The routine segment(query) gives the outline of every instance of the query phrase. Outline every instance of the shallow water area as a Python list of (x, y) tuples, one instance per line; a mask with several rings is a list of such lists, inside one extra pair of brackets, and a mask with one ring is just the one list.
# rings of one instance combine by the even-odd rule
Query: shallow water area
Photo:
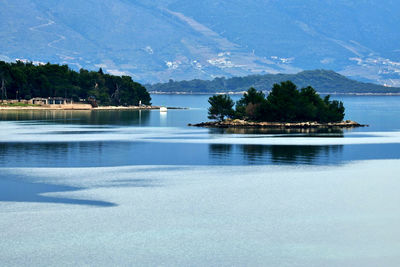
[(0, 258), (3, 266), (28, 265), (140, 265), (183, 265), (242, 266), (396, 266), (400, 264), (399, 197), (400, 181), (397, 174), (400, 170), (400, 96), (337, 96), (347, 107), (346, 117), (371, 127), (334, 131), (235, 131), (190, 127), (186, 124), (207, 121), (207, 96), (182, 95), (174, 96), (155, 95), (152, 102), (156, 105), (189, 107), (189, 110), (170, 110), (165, 114), (155, 111), (0, 111), (0, 230)]

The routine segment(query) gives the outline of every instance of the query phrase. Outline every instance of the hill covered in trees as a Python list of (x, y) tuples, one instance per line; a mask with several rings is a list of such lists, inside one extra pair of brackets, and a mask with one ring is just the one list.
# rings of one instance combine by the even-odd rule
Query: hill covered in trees
[(348, 78), (333, 71), (323, 70), (314, 70), (310, 71), (305, 71), (295, 74), (277, 74), (253, 75), (242, 77), (224, 78), (224, 77), (207, 80), (175, 81), (171, 80), (167, 83), (159, 83), (145, 86), (150, 91), (168, 92), (203, 93), (228, 92), (240, 92), (245, 91), (251, 87), (264, 91), (270, 91), (274, 84), (289, 80), (301, 87), (311, 86), (321, 93), (400, 93), (400, 88), (388, 87), (376, 84), (359, 82)]
[(151, 98), (145, 87), (138, 83), (133, 81), (131, 77), (127, 76), (116, 76), (103, 73), (102, 68), (97, 71), (90, 71), (82, 69), (78, 72), (71, 69), (66, 65), (47, 64), (41, 65), (35, 65), (31, 63), (15, 62), (17, 63), (7, 63), (0, 60), (0, 85), (4, 85), (1, 94), (1, 99), (30, 99), (36, 97), (40, 97), (44, 98), (51, 97), (59, 97), (70, 98), (76, 101), (90, 97), (95, 97), (97, 101), (100, 105), (138, 105), (140, 100), (144, 104), (150, 104)]

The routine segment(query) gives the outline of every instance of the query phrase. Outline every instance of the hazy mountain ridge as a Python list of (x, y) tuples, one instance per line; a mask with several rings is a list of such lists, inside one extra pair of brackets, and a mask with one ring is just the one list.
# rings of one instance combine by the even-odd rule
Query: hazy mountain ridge
[(262, 1), (255, 0), (247, 1), (194, 1), (172, 0), (143, 1), (127, 0), (70, 1), (50, 0), (2, 0), (0, 12), (0, 60), (12, 61), (17, 59), (68, 64), (77, 68), (95, 69), (100, 67), (113, 74), (127, 74), (141, 82), (151, 82), (197, 78), (202, 79), (272, 73), (296, 73), (302, 70), (319, 68), (332, 69), (342, 74), (362, 80), (395, 86), (400, 84), (400, 37), (398, 33), (400, 3), (395, 1), (361, 0), (320, 1), (314, 0), (307, 1), (293, 0), (281, 2), (276, 0)]
[(247, 91), (251, 86), (258, 90), (267, 91), (271, 90), (274, 84), (289, 80), (293, 82), (300, 88), (311, 86), (315, 88), (318, 92), (325, 93), (338, 93), (342, 94), (351, 93), (379, 93), (383, 94), (388, 93), (400, 94), (400, 88), (388, 87), (376, 84), (359, 82), (348, 78), (333, 71), (323, 70), (315, 70), (311, 71), (303, 71), (296, 74), (278, 74), (252, 75), (243, 77), (223, 78), (216, 78), (212, 80), (175, 81), (171, 80), (167, 83), (159, 83), (151, 85), (146, 85), (147, 89), (152, 92), (175, 93), (204, 93), (237, 92)]

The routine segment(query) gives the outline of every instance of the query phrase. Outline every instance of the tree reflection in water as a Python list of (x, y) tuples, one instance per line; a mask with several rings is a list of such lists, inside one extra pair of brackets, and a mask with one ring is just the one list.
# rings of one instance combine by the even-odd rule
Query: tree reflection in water
[(234, 145), (228, 144), (211, 144), (209, 145), (210, 149), (209, 148), (211, 158), (218, 159), (223, 159), (228, 157), (232, 154), (233, 146)]
[(310, 136), (308, 137), (317, 136), (342, 137), (343, 137), (344, 133), (343, 129), (335, 127), (333, 128), (243, 128), (237, 127), (239, 128), (214, 128), (210, 129), (210, 133), (213, 134), (261, 134), (276, 135), (280, 137), (283, 135), (290, 135), (287, 137), (300, 136)]
[(151, 111), (147, 110), (69, 110), (3, 110), (0, 114), (0, 121), (24, 121), (45, 122), (73, 124), (98, 125), (148, 125), (150, 118)]
[(216, 160), (228, 162), (232, 157), (236, 157), (238, 153), (243, 157), (248, 164), (316, 164), (339, 163), (343, 149), (343, 145), (312, 146), (294, 145), (296, 146), (288, 145), (248, 145), (210, 144), (210, 156)]
[(335, 158), (342, 150), (342, 146), (288, 146), (282, 145), (266, 146), (248, 145), (240, 146), (243, 152), (243, 154), (250, 163), (253, 162), (265, 161), (265, 159), (269, 159), (272, 163), (295, 164), (301, 163), (302, 164), (312, 164), (325, 163), (329, 158), (333, 154)]
[[(219, 144), (210, 144), (210, 154), (214, 159), (227, 162), (230, 158), (235, 157), (239, 154), (249, 164), (316, 164), (337, 163), (340, 161), (339, 157), (342, 153), (343, 145), (306, 146), (304, 145), (241, 145)], [(267, 128), (219, 128), (217, 129), (210, 129), (210, 134), (224, 134), (228, 135), (232, 134), (255, 135), (270, 135), (271, 138), (277, 137), (281, 138), (288, 137), (322, 137), (326, 138), (333, 137), (344, 137), (344, 131), (339, 128), (293, 128), (289, 129)]]

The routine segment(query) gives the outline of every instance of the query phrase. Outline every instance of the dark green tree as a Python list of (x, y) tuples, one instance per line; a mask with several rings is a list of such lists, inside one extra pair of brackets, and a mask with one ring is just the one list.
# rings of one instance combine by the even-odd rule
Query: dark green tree
[(345, 109), (343, 103), (340, 101), (335, 100), (331, 101), (329, 95), (325, 97), (323, 101), (325, 105), (323, 111), (322, 109), (320, 121), (325, 122), (338, 122), (343, 120), (345, 115)]
[(314, 88), (313, 88), (309, 86), (301, 89), (299, 95), (299, 100), (297, 104), (297, 116), (296, 120), (301, 121), (319, 121), (319, 117), (320, 113), (324, 107), (325, 106), (323, 101), (319, 95), (317, 93)]
[(274, 84), (272, 90), (267, 98), (267, 104), (266, 109), (268, 109), (263, 112), (267, 115), (265, 119), (268, 121), (276, 121), (287, 122), (296, 121), (297, 117), (298, 100), (299, 96), (299, 92), (296, 85), (290, 81), (286, 81), (279, 84)]
[(266, 103), (265, 95), (262, 91), (258, 91), (254, 88), (250, 88), (247, 92), (245, 92), (243, 96), (240, 100), (236, 102), (236, 110), (235, 115), (239, 118), (247, 118), (251, 120), (258, 120), (262, 119), (263, 115), (263, 109)]
[(214, 119), (222, 121), (227, 117), (232, 117), (234, 114), (233, 105), (234, 107), (234, 102), (229, 95), (214, 95), (214, 96), (210, 97), (208, 101), (210, 105), (208, 112), (209, 116), (207, 117), (210, 119)]

